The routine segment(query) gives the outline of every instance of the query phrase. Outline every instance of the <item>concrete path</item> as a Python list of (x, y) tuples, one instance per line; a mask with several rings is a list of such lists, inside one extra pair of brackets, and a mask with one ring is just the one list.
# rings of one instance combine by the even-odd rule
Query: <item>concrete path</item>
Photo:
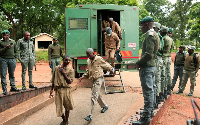
[[(134, 103), (137, 103), (137, 100), (142, 97), (142, 95), (137, 93), (133, 93), (129, 92), (125, 93), (111, 94), (106, 95), (102, 93), (103, 98), (109, 106), (109, 109), (104, 113), (100, 113), (101, 109), (99, 105), (96, 105), (94, 109), (93, 115), (93, 119), (91, 123), (89, 123), (83, 119), (88, 115), (90, 107), (90, 100), (91, 92), (90, 88), (78, 88), (77, 90), (73, 92), (73, 95), (75, 106), (74, 110), (71, 111), (69, 121), (70, 121), (70, 125), (88, 125), (86, 124), (95, 125), (114, 125), (118, 124), (121, 120), (127, 113)], [(55, 104), (53, 103), (46, 107), (27, 118), (18, 125), (59, 125), (62, 120), (61, 118), (57, 117), (56, 116)]]
[[(88, 115), (90, 107), (90, 102), (91, 92), (90, 88), (86, 88), (82, 87), (73, 92), (73, 96), (75, 105), (75, 107), (73, 111), (71, 111), (69, 121), (70, 119), (70, 125), (123, 125), (123, 123), (133, 115), (137, 110), (143, 106), (143, 99), (138, 72), (131, 72), (125, 71), (127, 72), (122, 72), (122, 76), (126, 87), (127, 92), (125, 93), (121, 93), (111, 94), (105, 95), (102, 87), (102, 94), (103, 98), (105, 101), (109, 106), (109, 110), (103, 114), (101, 113), (100, 112), (101, 108), (97, 104), (94, 110), (93, 116), (93, 120), (90, 124), (84, 120), (84, 116), (85, 117)], [(54, 103), (47, 106), (23, 120), (19, 125), (59, 125), (59, 123), (63, 120), (60, 118), (56, 117), (55, 107)], [(199, 97), (200, 93), (199, 88), (200, 90), (200, 79), (199, 81), (200, 76), (198, 76), (197, 79), (197, 84), (195, 87), (194, 96)], [(188, 94), (190, 85), (190, 84), (188, 79), (188, 83), (184, 92), (184, 94)], [(178, 89), (178, 80), (174, 90), (175, 93)], [(174, 67), (172, 62), (171, 69), (172, 78), (173, 76), (173, 69)], [(77, 79), (74, 81), (78, 81)]]

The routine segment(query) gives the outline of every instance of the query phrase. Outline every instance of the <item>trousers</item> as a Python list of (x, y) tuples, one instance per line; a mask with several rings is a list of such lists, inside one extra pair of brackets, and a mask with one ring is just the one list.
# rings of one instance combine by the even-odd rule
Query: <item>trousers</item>
[(93, 110), (96, 103), (98, 102), (101, 108), (105, 107), (106, 105), (106, 104), (102, 98), (101, 94), (100, 93), (101, 86), (103, 81), (103, 78), (99, 78), (97, 79), (92, 81), (92, 86), (91, 91), (92, 89), (91, 100), (91, 106), (90, 110), (89, 115), (92, 115)]

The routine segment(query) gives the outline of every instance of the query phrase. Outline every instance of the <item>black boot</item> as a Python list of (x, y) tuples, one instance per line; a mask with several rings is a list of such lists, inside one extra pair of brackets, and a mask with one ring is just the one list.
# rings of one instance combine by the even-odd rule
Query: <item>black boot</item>
[(164, 90), (164, 99), (167, 99), (167, 90)]
[(12, 92), (18, 92), (21, 91), (14, 86), (12, 86), (10, 90)]
[(133, 120), (132, 125), (149, 125), (150, 123), (150, 118), (142, 116), (138, 121), (134, 121)]
[(158, 99), (159, 101), (159, 96), (156, 96), (156, 104), (154, 104), (154, 109), (157, 109), (158, 107), (158, 101), (159, 103)]
[(171, 95), (171, 86), (168, 86), (167, 89), (167, 95)]
[(28, 88), (33, 88), (37, 89), (37, 87), (32, 84), (28, 86), (30, 87)]
[(163, 102), (164, 101), (164, 97), (163, 93), (160, 93), (159, 96), (159, 102)]

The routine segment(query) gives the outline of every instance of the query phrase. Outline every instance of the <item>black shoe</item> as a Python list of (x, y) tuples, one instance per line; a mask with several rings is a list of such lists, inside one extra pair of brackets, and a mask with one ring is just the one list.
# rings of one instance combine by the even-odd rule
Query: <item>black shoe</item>
[(174, 94), (184, 93), (183, 92), (183, 91), (179, 91)]
[(167, 95), (171, 95), (171, 90), (168, 90), (167, 93)]
[(103, 107), (103, 109), (101, 111), (101, 113), (104, 113), (107, 109), (108, 111), (108, 106), (107, 106)]
[(193, 94), (194, 93), (189, 93), (188, 96), (192, 96)]
[(32, 84), (33, 85), (29, 85), (29, 88), (33, 88), (37, 89), (37, 87)]
[(158, 103), (157, 103), (155, 104), (154, 105), (154, 109), (158, 109)]
[(141, 117), (138, 121), (134, 121), (133, 120), (132, 125), (149, 125), (150, 123), (150, 118), (145, 117)]
[(85, 121), (91, 121), (92, 119), (92, 117), (93, 116), (89, 115), (83, 119), (87, 120)]
[(26, 87), (24, 86), (23, 85), (22, 90), (26, 90)]
[(20, 90), (15, 87), (11, 87), (10, 91), (13, 92), (19, 92)]
[(7, 91), (2, 93), (4, 94), (2, 95), (7, 95)]

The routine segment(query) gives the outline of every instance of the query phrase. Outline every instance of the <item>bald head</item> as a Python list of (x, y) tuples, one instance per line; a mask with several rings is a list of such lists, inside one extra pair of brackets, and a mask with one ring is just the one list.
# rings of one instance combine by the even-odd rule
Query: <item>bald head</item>
[(27, 30), (24, 34), (25, 41), (26, 39), (28, 41), (30, 38), (30, 34)]
[(95, 58), (94, 50), (92, 48), (88, 48), (86, 52), (88, 58), (92, 60)]
[(88, 48), (86, 52), (87, 53), (94, 53), (94, 50), (92, 48)]

